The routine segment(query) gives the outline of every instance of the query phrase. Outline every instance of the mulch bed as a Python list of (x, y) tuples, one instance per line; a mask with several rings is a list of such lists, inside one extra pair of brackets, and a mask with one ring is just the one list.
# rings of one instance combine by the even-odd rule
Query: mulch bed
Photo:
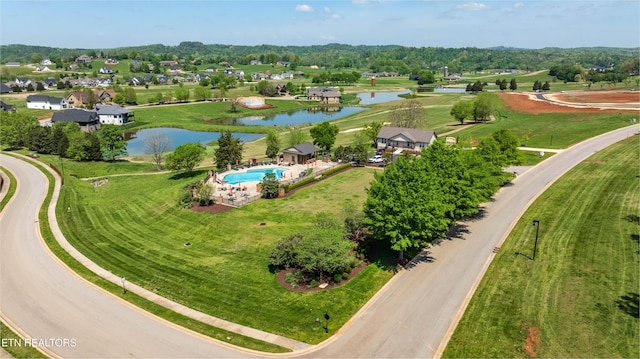
[(204, 212), (214, 214), (226, 212), (232, 210), (234, 207), (229, 206), (221, 204), (215, 204), (207, 206), (201, 206), (199, 202), (195, 201), (192, 201), (192, 205), (191, 210), (197, 212)]
[(340, 283), (335, 283), (333, 278), (327, 277), (323, 278), (323, 281), (317, 284), (325, 283), (329, 284), (324, 288), (315, 287), (311, 288), (308, 287), (308, 283), (300, 283), (294, 287), (290, 284), (285, 281), (286, 274), (289, 273), (295, 274), (295, 272), (300, 270), (292, 269), (282, 270), (277, 273), (277, 279), (280, 284), (284, 287), (292, 291), (303, 293), (320, 291), (335, 288), (343, 285), (347, 283), (356, 276), (367, 267), (368, 263), (369, 262), (363, 261), (361, 265), (354, 268), (350, 273), (347, 279), (343, 279)]

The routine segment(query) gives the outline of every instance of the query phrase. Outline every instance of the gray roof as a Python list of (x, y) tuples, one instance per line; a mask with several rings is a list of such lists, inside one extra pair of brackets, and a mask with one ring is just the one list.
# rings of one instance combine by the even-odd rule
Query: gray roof
[(327, 97), (341, 97), (341, 93), (334, 88), (322, 87), (314, 87), (312, 88), (307, 88), (307, 95), (310, 96), (317, 96), (326, 98)]
[(293, 146), (283, 150), (283, 152), (290, 153), (295, 153), (301, 155), (306, 155), (314, 153), (320, 151), (320, 149), (310, 143), (306, 142), (301, 144), (295, 145)]
[(51, 120), (53, 122), (75, 122), (79, 124), (88, 124), (96, 122), (100, 122), (97, 113), (94, 111), (89, 111), (78, 109), (70, 109), (68, 110), (54, 113)]
[(7, 93), (11, 92), (11, 88), (7, 85), (3, 83), (1, 84), (0, 85), (0, 93)]
[(7, 104), (1, 101), (0, 102), (0, 109), (6, 111), (13, 111), (15, 110), (15, 106)]
[(379, 138), (384, 138), (388, 139), (396, 136), (401, 135), (407, 138), (416, 143), (421, 142), (425, 143), (429, 143), (433, 137), (436, 137), (435, 132), (430, 130), (423, 130), (407, 128), (393, 127), (388, 127), (384, 126), (386, 127), (382, 127), (377, 136)]
[(96, 104), (95, 109), (98, 115), (114, 115), (131, 113), (133, 111), (129, 110), (117, 105), (97, 105)]
[(59, 98), (46, 95), (28, 95), (26, 101), (29, 102), (41, 102), (56, 103), (60, 103), (64, 100), (63, 98)]

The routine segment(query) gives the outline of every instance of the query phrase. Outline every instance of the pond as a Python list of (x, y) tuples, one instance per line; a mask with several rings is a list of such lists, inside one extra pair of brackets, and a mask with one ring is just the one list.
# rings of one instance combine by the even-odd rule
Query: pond
[(306, 109), (266, 116), (256, 116), (244, 117), (237, 119), (237, 122), (246, 125), (271, 126), (280, 126), (297, 125), (335, 120), (341, 118), (366, 110), (366, 108), (356, 107), (324, 106), (319, 106)]
[(373, 91), (364, 93), (358, 93), (356, 96), (362, 100), (358, 104), (364, 105), (375, 104), (393, 101), (404, 99), (398, 95), (404, 94), (408, 94), (412, 91), (408, 90), (404, 91), (400, 91), (380, 92)]
[[(129, 156), (141, 156), (149, 153), (149, 151), (145, 151), (145, 141), (152, 135), (158, 133), (162, 135), (166, 135), (170, 140), (170, 145), (167, 151), (173, 151), (177, 146), (191, 142), (199, 142), (205, 145), (210, 142), (219, 139), (220, 132), (211, 132), (193, 131), (175, 128), (151, 128), (147, 129), (129, 131), (125, 132), (125, 139), (127, 142), (127, 149)], [(264, 136), (264, 134), (232, 133), (233, 138), (239, 138), (242, 143), (253, 141)]]

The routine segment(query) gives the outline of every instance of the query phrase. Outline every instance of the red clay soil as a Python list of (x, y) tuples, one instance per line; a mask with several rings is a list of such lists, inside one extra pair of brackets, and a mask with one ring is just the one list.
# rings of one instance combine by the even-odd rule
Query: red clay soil
[(529, 326), (527, 323), (523, 324), (523, 330), (527, 333), (526, 341), (523, 347), (528, 357), (532, 358), (537, 357), (537, 351), (539, 347), (540, 343), (540, 331), (537, 327)]
[[(606, 110), (595, 108), (572, 107), (555, 104), (541, 100), (532, 100), (527, 94), (507, 93), (497, 93), (502, 98), (504, 106), (512, 110), (525, 113), (539, 114), (540, 113), (620, 113), (622, 112), (637, 113), (637, 110), (628, 110), (608, 109)], [(581, 97), (587, 102), (582, 102), (580, 103), (592, 102), (590, 101), (586, 101), (590, 95), (586, 94)], [(600, 94), (594, 98), (602, 98), (606, 95)], [(635, 99), (627, 102), (631, 102), (638, 101), (637, 96)]]
[(561, 101), (577, 103), (623, 103), (640, 102), (640, 92), (607, 90), (605, 91), (592, 91), (588, 92), (584, 91), (579, 91), (561, 94), (555, 94), (554, 97)]

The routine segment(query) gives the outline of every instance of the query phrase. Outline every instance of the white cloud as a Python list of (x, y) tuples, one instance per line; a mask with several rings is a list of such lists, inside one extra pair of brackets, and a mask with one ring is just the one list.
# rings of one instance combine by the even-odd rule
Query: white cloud
[(475, 11), (483, 10), (487, 9), (487, 5), (486, 5), (482, 3), (473, 2), (469, 2), (469, 3), (460, 4), (455, 6), (457, 9)]
[(516, 9), (522, 8), (524, 5), (524, 3), (520, 2), (516, 3), (512, 6)]
[(334, 19), (335, 20), (340, 19), (343, 17), (339, 14), (334, 12), (328, 7), (324, 7), (323, 11), (330, 19)]
[(313, 12), (314, 10), (311, 6), (304, 4), (302, 5), (296, 5), (296, 6), (295, 10), (299, 12)]

